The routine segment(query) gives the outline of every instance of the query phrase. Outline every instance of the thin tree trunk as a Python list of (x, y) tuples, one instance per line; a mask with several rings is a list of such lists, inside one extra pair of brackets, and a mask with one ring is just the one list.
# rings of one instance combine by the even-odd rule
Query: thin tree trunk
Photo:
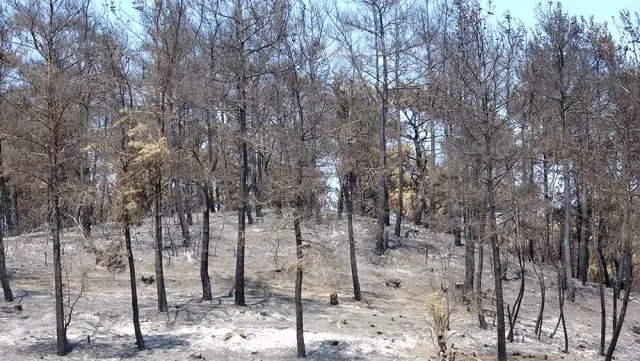
[(574, 302), (574, 290), (572, 278), (571, 240), (572, 216), (572, 210), (570, 186), (569, 167), (568, 161), (565, 161), (563, 165), (564, 198), (565, 215), (564, 216), (564, 226), (563, 243), (562, 243), (564, 263), (563, 262), (564, 274), (563, 278), (565, 283), (564, 284), (569, 296), (569, 301)]
[(564, 307), (565, 293), (562, 284), (563, 284), (562, 275), (559, 274), (558, 277), (559, 304), (560, 312), (559, 320), (562, 324), (564, 337), (564, 351), (562, 352), (568, 353), (568, 335), (566, 327), (565, 319), (564, 314)]
[(4, 298), (6, 302), (13, 302), (13, 296), (9, 281), (6, 267), (5, 250), (3, 238), (5, 229), (4, 221), (5, 217), (9, 212), (5, 211), (8, 207), (5, 206), (8, 197), (5, 195), (7, 194), (6, 183), (3, 172), (2, 153), (2, 141), (0, 138), (0, 282), (3, 288)]
[(590, 232), (589, 232), (591, 221), (590, 223), (589, 208), (587, 194), (587, 187), (583, 178), (582, 180), (580, 196), (581, 212), (580, 216), (581, 220), (580, 237), (579, 267), (578, 276), (584, 286), (586, 282), (589, 262), (589, 242)]
[(337, 214), (338, 218), (342, 218), (344, 207), (344, 194), (345, 190), (343, 186), (343, 182), (340, 183), (340, 184), (338, 200), (337, 207)]
[(354, 297), (356, 301), (361, 301), (362, 299), (357, 267), (356, 254), (353, 226), (353, 204), (352, 197), (354, 189), (354, 177), (353, 173), (345, 175), (341, 188), (344, 190), (344, 197), (346, 204), (347, 215), (348, 233), (350, 252), (350, 261), (353, 285), (354, 293)]
[(136, 276), (134, 258), (132, 251), (130, 229), (128, 221), (124, 225), (125, 245), (128, 257), (128, 261), (130, 277), (131, 297), (134, 329), (137, 347), (140, 351), (145, 349), (145, 344), (140, 326), (139, 315), (139, 310), (136, 285)]
[(398, 209), (396, 219), (394, 233), (396, 237), (400, 237), (402, 220), (403, 212), (403, 194), (404, 182), (403, 157), (401, 137), (401, 122), (398, 118), (398, 133), (399, 133), (397, 142), (398, 150), (398, 165), (399, 169), (398, 176), (398, 200), (397, 205)]
[(174, 178), (174, 188), (176, 210), (177, 212), (183, 240), (183, 247), (186, 248), (190, 247), (191, 242), (190, 235), (189, 225), (186, 218), (185, 209), (185, 204), (183, 195), (183, 191), (179, 180)]
[(488, 219), (491, 244), (493, 257), (496, 305), (497, 333), (498, 361), (506, 361), (507, 356), (506, 353), (505, 327), (504, 310), (504, 303), (502, 285), (502, 271), (496, 221), (496, 212), (495, 193), (493, 177), (493, 169), (491, 165), (487, 165), (487, 187), (489, 215)]
[[(430, 129), (430, 165), (431, 167), (430, 172), (435, 172), (436, 164), (436, 142), (435, 121), (434, 106), (435, 100), (430, 109), (430, 117), (429, 121)], [(434, 228), (434, 224), (436, 219), (436, 208), (435, 185), (435, 180), (432, 176), (429, 183), (429, 193), (430, 191), (429, 200), (429, 228)]]
[(625, 199), (622, 205), (622, 221), (620, 234), (621, 238), (624, 243), (622, 259), (623, 267), (623, 280), (619, 280), (620, 272), (616, 280), (618, 295), (613, 296), (618, 298), (620, 288), (619, 283), (624, 282), (625, 293), (619, 315), (615, 322), (611, 341), (606, 352), (605, 361), (611, 361), (622, 329), (628, 305), (633, 284), (633, 255), (632, 240), (629, 235), (629, 231), (631, 204), (629, 193), (629, 182), (626, 174), (628, 166), (623, 158), (622, 177), (626, 190)]
[[(56, 319), (57, 353), (58, 356), (65, 356), (69, 351), (69, 346), (67, 338), (65, 321), (62, 276), (61, 247), (60, 233), (61, 219), (57, 182), (56, 170), (51, 170), (52, 176), (50, 177), (49, 192), (51, 196), (52, 204), (50, 223), (50, 230), (52, 237), (54, 272), (54, 285), (55, 301)], [(56, 160), (51, 163), (53, 168), (56, 168)]]
[[(193, 222), (192, 199), (191, 186), (188, 184), (185, 185), (186, 196), (184, 198), (183, 196), (183, 201), (185, 212), (187, 226), (188, 226), (192, 226)], [(187, 231), (190, 229), (187, 227)]]
[(14, 228), (12, 234), (16, 235), (21, 233), (21, 215), (19, 197), (19, 192), (14, 187), (13, 196), (13, 210), (15, 214), (14, 219)]
[(606, 231), (605, 218), (601, 213), (599, 220), (598, 230), (598, 234), (596, 238), (596, 253), (599, 254), (600, 261), (603, 265), (603, 273), (604, 283), (605, 287), (611, 287), (611, 282), (608, 270), (606, 264), (607, 266), (606, 260), (603, 253), (602, 242)]
[[(11, 302), (14, 300), (8, 277), (5, 260), (5, 250), (3, 238), (3, 232), (4, 231), (0, 230), (0, 282), (2, 285), (4, 296), (4, 300), (7, 302)], [(0, 204), (0, 222), (2, 222), (2, 208), (2, 204)]]
[[(475, 292), (479, 326), (482, 329), (487, 329), (488, 325), (484, 316), (484, 311), (482, 301), (482, 279), (483, 271), (484, 251), (483, 242), (481, 239), (478, 248), (478, 266), (476, 274), (476, 288)], [(481, 225), (480, 229), (485, 230), (485, 218), (486, 212), (482, 212), (482, 218)]]
[[(606, 310), (604, 290), (603, 284), (604, 280), (604, 266), (600, 252), (602, 251), (599, 245), (596, 248), (596, 254), (598, 269), (599, 294), (600, 298), (601, 314), (601, 320), (600, 341), (599, 352), (600, 356), (605, 356), (605, 350), (606, 328)], [(600, 237), (600, 235), (597, 236)]]
[(546, 152), (543, 153), (543, 190), (545, 202), (547, 208), (545, 212), (545, 238), (546, 246), (545, 244), (546, 253), (544, 256), (545, 260), (550, 258), (548, 254), (549, 250), (551, 247), (550, 240), (551, 242), (551, 210), (549, 209), (550, 205), (549, 182), (548, 183), (549, 165), (548, 156)]
[(525, 287), (525, 259), (522, 250), (518, 247), (516, 251), (517, 253), (519, 265), (520, 266), (521, 278), (520, 286), (518, 295), (514, 304), (513, 310), (513, 314), (510, 314), (510, 327), (509, 332), (507, 337), (509, 342), (513, 342), (514, 338), (514, 330), (522, 301), (524, 293)]
[(472, 224), (476, 219), (470, 215), (476, 210), (471, 210), (468, 205), (465, 209), (465, 273), (465, 281), (464, 283), (465, 293), (471, 295), (474, 291), (473, 280), (474, 282), (475, 262), (475, 232)]
[(302, 262), (303, 258), (302, 241), (302, 237), (300, 225), (300, 219), (299, 210), (296, 210), (296, 215), (294, 219), (294, 229), (296, 241), (296, 254), (298, 263), (296, 267), (295, 297), (296, 319), (296, 336), (298, 357), (302, 358), (306, 357), (306, 353), (304, 339), (303, 319), (302, 296), (303, 266)]
[(255, 170), (257, 178), (256, 178), (254, 190), (255, 192), (255, 205), (256, 217), (263, 217), (263, 196), (262, 192), (263, 186), (263, 172), (264, 166), (263, 162), (264, 155), (263, 157), (262, 151), (257, 151), (256, 154), (256, 170)]
[[(539, 265), (539, 271), (540, 272), (536, 271), (540, 287), (541, 295), (541, 302), (539, 312), (536, 321), (536, 325), (534, 331), (538, 340), (540, 339), (542, 330), (543, 318), (545, 306), (546, 291), (544, 273), (544, 268), (541, 261), (538, 259)], [(536, 270), (534, 262), (534, 270)]]
[(247, 180), (248, 166), (247, 143), (246, 138), (247, 134), (246, 129), (247, 125), (246, 120), (246, 86), (245, 63), (245, 54), (244, 23), (242, 11), (242, 0), (236, 0), (236, 37), (240, 67), (240, 72), (237, 87), (237, 94), (239, 98), (238, 104), (239, 140), (239, 152), (240, 160), (238, 202), (239, 202), (238, 213), (238, 226), (236, 257), (235, 288), (235, 304), (239, 306), (245, 306), (244, 257), (245, 259), (245, 237), (247, 209)]
[(422, 216), (425, 211), (424, 188), (424, 172), (425, 168), (423, 164), (423, 153), (421, 148), (421, 144), (419, 140), (419, 136), (420, 132), (416, 125), (413, 126), (414, 134), (413, 140), (414, 146), (414, 150), (416, 154), (416, 160), (415, 162), (418, 173), (416, 181), (416, 188), (417, 190), (416, 195), (418, 204), (415, 210), (413, 217), (413, 224), (418, 226), (421, 225), (422, 220)]
[(380, 55), (382, 58), (382, 74), (381, 105), (379, 131), (380, 161), (380, 169), (378, 191), (378, 212), (377, 216), (378, 222), (378, 229), (376, 235), (376, 254), (380, 255), (385, 252), (384, 243), (384, 227), (389, 225), (389, 203), (387, 177), (386, 140), (386, 130), (388, 111), (389, 90), (388, 87), (388, 57), (385, 39), (385, 25), (383, 21), (383, 15), (379, 10), (376, 14), (380, 41)]
[(205, 206), (203, 210), (202, 233), (202, 238), (200, 272), (203, 294), (203, 300), (212, 300), (211, 285), (208, 272), (209, 258), (210, 225), (209, 224), (211, 201), (209, 189), (209, 185), (206, 181), (203, 190), (205, 200)]
[(167, 312), (168, 310), (164, 280), (163, 269), (163, 258), (162, 219), (161, 209), (162, 187), (159, 180), (155, 185), (155, 262), (155, 266), (158, 310), (161, 312)]
[(612, 324), (613, 322), (612, 328), (614, 331), (617, 327), (617, 319), (618, 301), (620, 294), (620, 277), (619, 262), (616, 260), (614, 260), (614, 278), (612, 282), (613, 288), (612, 312)]

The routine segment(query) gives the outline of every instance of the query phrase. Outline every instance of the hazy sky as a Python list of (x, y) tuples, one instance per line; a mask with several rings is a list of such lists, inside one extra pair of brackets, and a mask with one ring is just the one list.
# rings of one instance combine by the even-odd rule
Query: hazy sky
[[(598, 22), (606, 21), (612, 26), (612, 15), (618, 20), (619, 10), (626, 8), (632, 12), (636, 11), (640, 11), (640, 0), (560, 0), (564, 8), (570, 15), (583, 16), (588, 19), (592, 14)], [(534, 26), (536, 22), (534, 9), (540, 1), (538, 0), (493, 0), (496, 16), (502, 16), (508, 9), (514, 17), (520, 20), (527, 26)], [(542, 1), (543, 6), (547, 6), (548, 1)]]

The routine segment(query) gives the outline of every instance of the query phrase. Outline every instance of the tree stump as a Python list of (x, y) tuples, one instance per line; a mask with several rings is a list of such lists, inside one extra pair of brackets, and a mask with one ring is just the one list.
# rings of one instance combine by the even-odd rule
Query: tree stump
[(336, 293), (332, 293), (330, 296), (330, 304), (333, 305), (338, 305), (338, 295)]
[(400, 288), (401, 286), (401, 280), (399, 279), (389, 279), (388, 281), (387, 279), (386, 286), (389, 287), (396, 288)]

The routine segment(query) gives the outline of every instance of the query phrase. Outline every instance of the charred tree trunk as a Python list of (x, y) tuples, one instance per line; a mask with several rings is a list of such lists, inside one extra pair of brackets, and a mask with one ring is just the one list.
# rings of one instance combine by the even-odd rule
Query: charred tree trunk
[[(375, 251), (377, 255), (381, 255), (385, 252), (384, 241), (384, 227), (389, 225), (389, 207), (388, 196), (387, 173), (386, 144), (387, 146), (386, 133), (388, 110), (389, 91), (388, 86), (388, 60), (385, 40), (385, 25), (383, 21), (383, 15), (380, 11), (375, 14), (377, 17), (376, 22), (381, 41), (379, 45), (382, 59), (382, 77), (381, 102), (379, 132), (380, 159), (379, 163), (380, 171), (378, 182), (377, 226)], [(376, 52), (378, 49), (378, 44), (376, 44)]]
[[(296, 241), (296, 250), (297, 262), (296, 271), (295, 294), (296, 322), (296, 331), (297, 349), (298, 357), (302, 358), (306, 357), (306, 353), (304, 340), (303, 323), (302, 292), (303, 270), (303, 266), (302, 262), (303, 258), (302, 241), (302, 237), (300, 225), (300, 216), (298, 212), (294, 219), (294, 229)], [(299, 210), (295, 211), (299, 212)]]
[(343, 185), (343, 182), (340, 183), (339, 194), (337, 204), (337, 214), (338, 218), (342, 218), (344, 207), (345, 200), (344, 195), (345, 189)]
[(239, 100), (237, 105), (238, 111), (239, 135), (238, 133), (239, 160), (240, 168), (239, 172), (238, 211), (238, 224), (236, 258), (235, 287), (235, 304), (239, 306), (245, 306), (245, 284), (244, 280), (245, 252), (245, 234), (246, 228), (245, 219), (247, 215), (247, 185), (248, 165), (247, 142), (246, 138), (247, 134), (246, 107), (246, 82), (247, 82), (245, 65), (245, 42), (243, 12), (241, 0), (236, 0), (235, 18), (236, 24), (236, 38), (238, 50), (240, 72), (236, 89)]
[(208, 182), (206, 182), (203, 188), (203, 192), (205, 200), (205, 206), (203, 210), (202, 231), (202, 240), (200, 266), (200, 272), (203, 294), (203, 301), (212, 300), (211, 285), (208, 272), (209, 258), (209, 252), (210, 230), (209, 220), (211, 204), (210, 191)]
[(264, 157), (261, 151), (256, 151), (256, 167), (255, 171), (256, 177), (254, 189), (255, 194), (255, 207), (256, 217), (263, 217), (263, 203), (264, 201), (262, 192), (263, 186)]
[(139, 314), (139, 309), (137, 295), (135, 266), (133, 252), (132, 254), (131, 238), (129, 222), (127, 221), (124, 226), (125, 244), (128, 257), (128, 261), (130, 277), (131, 298), (133, 318), (133, 322), (136, 341), (137, 348), (140, 350), (145, 350), (145, 344), (140, 327)]
[[(543, 318), (545, 306), (546, 290), (544, 272), (544, 268), (541, 261), (538, 256), (539, 273), (537, 270), (536, 272), (538, 279), (540, 287), (541, 295), (541, 302), (539, 312), (536, 321), (536, 325), (534, 330), (534, 334), (535, 334), (538, 340), (540, 339), (542, 330)], [(535, 262), (534, 264), (534, 271), (535, 269)]]
[[(563, 352), (568, 354), (568, 335), (566, 327), (565, 319), (564, 314), (564, 309), (565, 293), (563, 285), (563, 275), (560, 273), (558, 273), (558, 292), (559, 306), (560, 314), (558, 322), (562, 323), (564, 338), (564, 348)], [(551, 336), (552, 338), (555, 333), (555, 329), (554, 331)], [(558, 326), (556, 325), (556, 331)]]
[[(84, 237), (91, 237), (91, 229), (93, 214), (93, 205), (90, 199), (88, 204), (83, 204), (80, 208), (80, 224)], [(91, 171), (89, 167), (82, 167), (82, 181), (84, 186), (88, 188), (93, 188), (94, 186), (91, 181)]]
[(50, 164), (48, 189), (51, 202), (50, 205), (50, 232), (52, 237), (54, 272), (54, 285), (55, 301), (57, 348), (57, 354), (64, 357), (69, 351), (69, 344), (67, 339), (64, 308), (64, 303), (62, 275), (61, 244), (60, 235), (60, 231), (62, 220), (60, 205), (58, 179), (58, 164), (57, 157), (54, 150), (54, 154), (50, 154)]
[(163, 269), (163, 256), (162, 254), (163, 250), (162, 227), (162, 210), (161, 206), (162, 192), (162, 187), (160, 181), (157, 181), (155, 185), (155, 262), (155, 266), (158, 309), (161, 312), (167, 312), (168, 310), (164, 280)]
[[(183, 202), (185, 210), (186, 222), (188, 227), (193, 225), (193, 219), (192, 200), (192, 196), (191, 185), (187, 184), (185, 186), (185, 192), (186, 196), (184, 197), (183, 198)], [(187, 227), (187, 231), (188, 230), (190, 229)]]
[(356, 254), (353, 226), (353, 203), (352, 198), (354, 190), (354, 184), (355, 182), (353, 173), (348, 173), (344, 178), (341, 187), (344, 192), (344, 197), (346, 204), (347, 216), (348, 232), (350, 251), (350, 261), (353, 285), (354, 293), (354, 297), (356, 301), (361, 301), (362, 299), (357, 267)]
[(499, 244), (497, 232), (495, 194), (493, 174), (493, 167), (489, 164), (487, 167), (487, 188), (489, 215), (488, 219), (489, 225), (489, 237), (491, 241), (492, 252), (494, 269), (493, 269), (495, 285), (496, 308), (497, 328), (497, 335), (498, 361), (506, 361), (507, 356), (506, 353), (505, 327), (504, 310), (504, 303), (502, 285), (502, 271)]
[[(435, 99), (434, 99), (430, 108), (430, 117), (429, 121), (430, 127), (430, 162), (431, 168), (430, 172), (434, 172), (436, 168), (436, 142), (435, 119), (434, 109), (435, 105)], [(432, 176), (429, 183), (429, 228), (435, 228), (436, 214), (436, 208), (435, 185), (436, 180)]]
[(606, 231), (606, 227), (605, 220), (604, 216), (601, 214), (599, 218), (598, 233), (596, 240), (596, 252), (599, 256), (599, 262), (601, 262), (603, 266), (603, 275), (604, 283), (605, 287), (611, 287), (611, 282), (608, 270), (607, 269), (607, 265), (605, 257), (603, 253), (602, 242)]
[[(611, 341), (606, 352), (605, 361), (611, 361), (613, 357), (622, 328), (630, 298), (630, 294), (633, 286), (633, 256), (632, 239), (629, 234), (631, 204), (630, 195), (627, 193), (623, 202), (622, 209), (622, 221), (620, 235), (623, 242), (624, 242), (622, 260), (622, 272), (623, 280), (616, 279), (618, 294), (613, 297), (619, 297), (620, 283), (624, 282), (625, 295), (623, 299), (618, 318), (614, 320), (615, 324)], [(625, 183), (626, 191), (629, 192), (629, 182), (626, 174), (628, 165), (623, 160), (623, 179)]]
[(619, 262), (616, 260), (613, 261), (614, 265), (614, 275), (612, 283), (613, 289), (612, 312), (612, 324), (613, 322), (612, 328), (614, 331), (617, 327), (617, 320), (618, 300), (620, 297), (620, 269)]
[(19, 196), (19, 192), (14, 187), (13, 196), (13, 200), (14, 222), (14, 226), (12, 234), (14, 235), (22, 233), (21, 232), (21, 216)]
[(470, 215), (476, 210), (471, 210), (468, 205), (465, 209), (465, 279), (464, 286), (466, 294), (473, 294), (474, 290), (473, 280), (474, 282), (475, 260), (475, 232), (472, 224), (476, 219)]
[(563, 264), (564, 274), (563, 279), (565, 288), (569, 296), (569, 301), (574, 302), (574, 290), (572, 276), (571, 238), (572, 218), (572, 208), (570, 187), (569, 162), (565, 161), (563, 165), (564, 198), (564, 228), (562, 248), (563, 252)]
[(551, 247), (551, 230), (552, 210), (548, 208), (552, 205), (550, 203), (549, 182), (548, 178), (549, 170), (549, 162), (547, 152), (543, 152), (543, 190), (544, 194), (545, 204), (547, 208), (545, 211), (545, 246), (546, 252), (543, 256), (545, 260), (550, 258), (548, 254)]
[(174, 189), (176, 212), (177, 210), (183, 241), (183, 247), (186, 248), (190, 247), (191, 242), (190, 235), (189, 225), (186, 218), (184, 196), (182, 187), (178, 179), (174, 179), (174, 183), (175, 191)]
[(6, 302), (13, 302), (13, 296), (8, 277), (5, 260), (5, 250), (3, 238), (5, 229), (4, 228), (4, 221), (7, 213), (6, 208), (7, 194), (6, 183), (3, 172), (2, 153), (2, 141), (0, 138), (0, 282), (3, 288), (4, 298)]
[(398, 198), (397, 207), (398, 207), (395, 225), (394, 234), (396, 237), (400, 237), (403, 212), (404, 171), (403, 166), (402, 134), (402, 123), (399, 115), (398, 117), (397, 122), (398, 139), (397, 137), (398, 159)]
[[(482, 301), (482, 281), (484, 258), (484, 251), (483, 242), (480, 238), (480, 242), (478, 246), (478, 263), (476, 275), (476, 287), (475, 292), (479, 326), (482, 329), (487, 329), (488, 325), (484, 316), (484, 311)], [(486, 212), (482, 212), (482, 218), (480, 229), (485, 230), (485, 218)]]
[(417, 193), (416, 195), (418, 204), (414, 212), (413, 217), (413, 224), (419, 226), (421, 225), (422, 221), (422, 217), (426, 209), (426, 206), (424, 196), (424, 174), (425, 168), (423, 160), (423, 155), (422, 148), (419, 136), (420, 136), (420, 129), (415, 125), (413, 125), (414, 137), (413, 135), (414, 150), (416, 154), (416, 166), (418, 174), (417, 175), (416, 185)]
[(580, 227), (579, 260), (578, 265), (579, 263), (578, 276), (583, 286), (586, 283), (589, 263), (589, 251), (590, 223), (589, 207), (587, 193), (587, 187), (584, 178), (581, 183), (580, 200), (580, 220), (581, 218)]
[(525, 285), (525, 259), (522, 251), (519, 246), (516, 250), (520, 269), (521, 277), (519, 292), (513, 307), (513, 313), (509, 312), (509, 319), (510, 327), (509, 332), (507, 337), (509, 342), (513, 342), (514, 338), (514, 330), (522, 301), (524, 295)]
[[(605, 356), (605, 350), (606, 328), (606, 310), (604, 290), (604, 265), (601, 253), (600, 255), (601, 249), (599, 245), (596, 248), (596, 254), (598, 269), (598, 275), (599, 291), (601, 311), (601, 320), (600, 341), (599, 352), (600, 356)], [(600, 235), (597, 236), (600, 237)]]
[[(2, 285), (4, 296), (4, 300), (7, 302), (11, 302), (14, 300), (8, 277), (5, 260), (5, 250), (3, 238), (3, 233), (0, 229), (0, 282)], [(2, 204), (0, 204), (0, 222), (2, 222)]]

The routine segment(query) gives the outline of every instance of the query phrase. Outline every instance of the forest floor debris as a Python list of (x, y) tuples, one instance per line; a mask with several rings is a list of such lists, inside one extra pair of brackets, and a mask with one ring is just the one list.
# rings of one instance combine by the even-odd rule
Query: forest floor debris
[[(75, 308), (68, 334), (74, 350), (65, 358), (55, 357), (55, 326), (50, 245), (41, 233), (6, 239), (9, 272), (17, 301), (0, 304), (0, 360), (117, 360), (125, 358), (144, 360), (296, 360), (293, 290), (295, 273), (290, 265), (295, 261), (292, 221), (267, 214), (263, 224), (248, 226), (246, 257), (246, 307), (236, 307), (228, 293), (234, 283), (235, 213), (214, 213), (211, 218), (212, 233), (210, 271), (214, 301), (202, 301), (197, 247), (165, 251), (165, 281), (170, 309), (166, 314), (156, 311), (156, 286), (140, 282), (141, 276), (155, 274), (151, 220), (134, 230), (134, 245), (142, 329), (148, 350), (136, 351), (133, 333), (128, 272), (111, 273), (102, 265), (96, 265), (95, 254), (86, 251), (72, 230), (63, 234), (65, 265), (65, 294), (72, 299), (85, 281), (85, 291)], [(309, 360), (422, 360), (437, 359), (429, 323), (423, 312), (426, 295), (441, 289), (444, 281), (452, 286), (464, 280), (464, 247), (453, 247), (453, 238), (407, 227), (403, 232), (412, 234), (380, 258), (372, 254), (374, 227), (373, 220), (356, 217), (355, 227), (359, 273), (364, 302), (353, 301), (345, 220), (328, 218), (321, 221), (309, 220), (303, 229), (307, 244), (303, 296), (305, 337)], [(565, 304), (569, 338), (569, 354), (562, 353), (562, 334), (549, 338), (558, 317), (556, 290), (551, 281), (547, 282), (547, 300), (541, 340), (535, 339), (534, 328), (541, 296), (534, 272), (526, 272), (526, 290), (513, 341), (506, 346), (513, 360), (598, 360), (600, 317), (598, 290), (592, 285), (577, 285), (576, 304)], [(452, 315), (449, 346), (459, 360), (491, 360), (496, 354), (494, 314), (487, 312), (488, 330), (479, 329), (474, 309), (461, 306)], [(640, 352), (640, 344), (634, 330), (640, 322), (638, 302), (633, 296), (616, 354), (616, 360), (634, 360)], [(106, 249), (117, 235), (114, 229), (95, 226), (92, 240), (98, 249)], [(505, 301), (512, 304), (517, 294), (519, 282), (504, 281)], [(485, 256), (485, 294), (492, 294), (489, 257)], [(179, 229), (170, 225), (168, 239), (179, 244)], [(197, 221), (191, 228), (192, 239), (199, 239), (199, 225)], [(336, 293), (341, 301), (336, 305), (330, 305), (330, 293)], [(389, 280), (401, 280), (401, 287), (389, 287)], [(490, 311), (493, 306), (489, 298), (483, 306)], [(607, 290), (607, 305), (611, 304), (611, 290)], [(429, 249), (425, 265), (425, 246)], [(555, 275), (549, 268), (544, 274)]]

